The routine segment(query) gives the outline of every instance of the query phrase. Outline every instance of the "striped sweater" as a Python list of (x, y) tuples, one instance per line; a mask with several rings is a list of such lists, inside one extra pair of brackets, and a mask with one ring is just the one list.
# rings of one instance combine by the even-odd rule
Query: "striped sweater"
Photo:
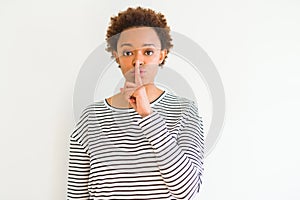
[(88, 105), (83, 111), (70, 137), (67, 199), (85, 200), (124, 199), (162, 200), (179, 199), (193, 199), (200, 189), (203, 169), (204, 147), (203, 125), (196, 104), (192, 101), (166, 91), (150, 104), (154, 112), (143, 118), (132, 108), (116, 108), (109, 105), (105, 99)]

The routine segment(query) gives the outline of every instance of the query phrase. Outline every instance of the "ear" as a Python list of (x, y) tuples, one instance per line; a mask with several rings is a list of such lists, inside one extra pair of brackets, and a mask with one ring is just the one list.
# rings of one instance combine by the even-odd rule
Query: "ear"
[(113, 56), (118, 64), (119, 64), (119, 57), (117, 52), (115, 51), (112, 52)]
[(159, 60), (160, 64), (162, 63), (165, 58), (167, 54), (167, 50), (165, 49), (164, 49), (160, 51), (160, 56)]

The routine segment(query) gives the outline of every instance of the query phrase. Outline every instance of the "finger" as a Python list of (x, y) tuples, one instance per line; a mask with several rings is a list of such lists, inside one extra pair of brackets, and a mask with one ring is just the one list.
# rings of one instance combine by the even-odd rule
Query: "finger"
[(129, 100), (134, 103), (136, 102), (136, 97), (130, 96)]
[(145, 84), (142, 86), (153, 85), (155, 84), (152, 82), (150, 82)]
[(135, 83), (128, 82), (126, 83), (125, 83), (123, 88), (123, 92), (127, 92), (128, 94), (129, 91), (133, 91), (136, 90), (137, 86)]
[(134, 83), (127, 81), (126, 81), (124, 85), (124, 88), (135, 88), (137, 85)]
[(138, 61), (136, 61), (135, 66), (135, 83), (137, 86), (141, 86), (142, 84), (142, 80), (140, 74), (140, 62)]
[(132, 107), (136, 110), (137, 108), (135, 99), (128, 99), (128, 101)]
[(132, 97), (135, 91), (135, 88), (131, 88), (133, 89), (127, 89), (123, 91), (123, 94), (127, 99), (131, 97), (131, 95)]

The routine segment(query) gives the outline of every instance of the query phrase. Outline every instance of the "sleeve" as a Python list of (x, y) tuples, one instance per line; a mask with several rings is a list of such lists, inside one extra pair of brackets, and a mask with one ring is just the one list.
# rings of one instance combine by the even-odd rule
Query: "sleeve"
[(70, 137), (69, 154), (68, 177), (67, 192), (67, 200), (88, 200), (89, 198), (88, 186), (90, 169), (90, 158), (87, 152), (87, 148), (85, 144), (88, 131), (88, 113), (86, 109), (81, 113), (80, 118), (75, 127)]
[[(139, 125), (147, 138), (151, 144), (156, 155), (157, 163), (165, 183), (174, 197), (178, 199), (191, 199), (199, 192), (202, 181), (204, 150), (203, 128), (201, 119), (198, 114), (198, 110), (193, 100), (188, 109), (183, 112), (179, 128), (169, 131), (167, 128), (164, 120), (157, 111), (153, 111), (153, 113), (143, 118), (139, 121)], [(178, 137), (171, 136), (175, 134)]]

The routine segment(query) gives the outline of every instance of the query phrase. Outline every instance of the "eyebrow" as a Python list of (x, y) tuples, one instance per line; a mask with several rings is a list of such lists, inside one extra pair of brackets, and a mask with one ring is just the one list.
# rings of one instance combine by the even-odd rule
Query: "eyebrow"
[[(155, 48), (155, 44), (150, 43), (146, 43), (142, 45), (143, 47), (146, 46), (154, 46)], [(130, 47), (134, 46), (130, 43), (125, 43), (121, 44), (121, 47), (126, 46), (132, 46)]]

